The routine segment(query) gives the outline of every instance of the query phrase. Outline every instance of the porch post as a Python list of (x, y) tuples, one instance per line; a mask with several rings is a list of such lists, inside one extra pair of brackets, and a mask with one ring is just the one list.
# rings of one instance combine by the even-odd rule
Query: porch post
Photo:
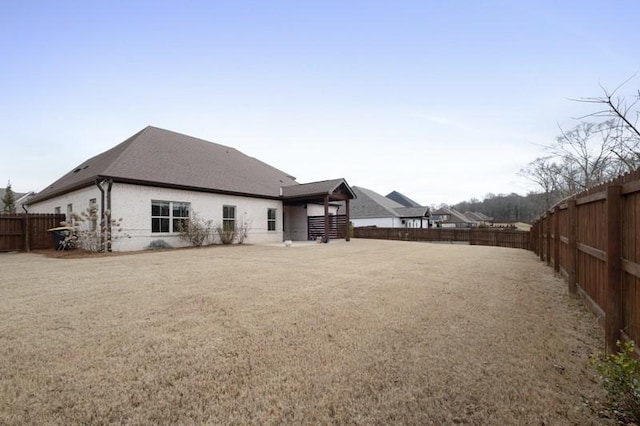
[(324, 236), (325, 242), (329, 242), (329, 196), (325, 194), (324, 199)]
[(345, 240), (350, 242), (350, 212), (349, 201), (348, 197), (345, 201), (346, 211), (345, 216), (346, 214), (346, 236)]

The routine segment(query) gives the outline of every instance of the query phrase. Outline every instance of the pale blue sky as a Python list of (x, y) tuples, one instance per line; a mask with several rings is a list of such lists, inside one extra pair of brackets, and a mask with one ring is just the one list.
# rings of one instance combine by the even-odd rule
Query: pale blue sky
[[(532, 187), (516, 172), (541, 153), (539, 145), (553, 142), (559, 126), (576, 125), (572, 118), (589, 112), (588, 106), (567, 99), (601, 94), (598, 83), (613, 88), (640, 69), (640, 1), (615, 1), (254, 1), (103, 1), (0, 1), (0, 145), (0, 187), (10, 178), (15, 191), (40, 190), (81, 162), (113, 146), (150, 124), (233, 147), (296, 176), (301, 183), (344, 176), (349, 183), (385, 194), (395, 189), (424, 204), (453, 203), (489, 193), (525, 192)], [(639, 76), (628, 85), (628, 90), (640, 87)]]

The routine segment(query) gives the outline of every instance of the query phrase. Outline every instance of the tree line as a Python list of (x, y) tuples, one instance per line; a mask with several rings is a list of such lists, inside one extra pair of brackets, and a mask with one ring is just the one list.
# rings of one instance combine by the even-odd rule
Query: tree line
[(640, 89), (636, 89), (630, 96), (620, 95), (622, 88), (631, 81), (631, 77), (612, 92), (601, 86), (602, 96), (574, 99), (576, 101), (593, 105), (594, 112), (577, 119), (578, 123), (570, 129), (559, 128), (559, 134), (553, 143), (543, 146), (544, 154), (533, 160), (518, 173), (536, 184), (537, 190), (523, 196), (514, 193), (497, 195), (490, 194), (482, 201), (472, 199), (452, 206), (461, 211), (478, 211), (495, 218), (496, 221), (532, 221), (545, 211), (564, 198), (605, 182), (625, 173), (638, 169), (640, 165), (640, 132), (638, 124), (640, 117)]
[(488, 194), (483, 200), (473, 199), (461, 202), (452, 206), (455, 209), (463, 213), (469, 211), (482, 213), (490, 217), (493, 217), (496, 222), (532, 222), (541, 214), (540, 206), (543, 202), (544, 195), (536, 193), (530, 193), (525, 196), (514, 193), (510, 194)]

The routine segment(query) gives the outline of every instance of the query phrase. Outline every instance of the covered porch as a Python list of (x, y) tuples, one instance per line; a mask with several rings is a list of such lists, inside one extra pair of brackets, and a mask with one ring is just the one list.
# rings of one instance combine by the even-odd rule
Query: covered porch
[(349, 200), (357, 198), (344, 178), (283, 187), (282, 194), (284, 211), (283, 220), (284, 239), (297, 241), (306, 240), (313, 240), (320, 236), (323, 242), (327, 242), (331, 239), (343, 239), (350, 241), (349, 228)]

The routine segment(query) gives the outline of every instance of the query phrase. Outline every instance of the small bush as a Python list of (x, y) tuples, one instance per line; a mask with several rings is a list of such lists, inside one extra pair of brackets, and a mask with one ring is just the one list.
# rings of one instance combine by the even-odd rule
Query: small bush
[(150, 243), (147, 248), (149, 250), (165, 249), (169, 249), (173, 247), (165, 241), (160, 239), (159, 240), (155, 240)]
[(211, 220), (206, 221), (199, 216), (196, 212), (192, 212), (188, 221), (182, 222), (179, 224), (178, 229), (181, 239), (189, 243), (191, 246), (198, 247), (212, 243), (214, 234)]
[[(64, 241), (72, 246), (90, 252), (98, 252), (111, 251), (111, 245), (113, 241), (119, 238), (122, 231), (121, 225), (122, 219), (111, 219), (109, 210), (105, 211), (102, 217), (102, 224), (97, 224), (100, 217), (97, 206), (94, 204), (80, 213), (72, 213), (69, 221), (63, 221), (60, 225), (74, 228), (74, 232), (69, 232)], [(127, 233), (122, 235), (131, 238)]]
[(236, 238), (237, 231), (235, 227), (231, 227), (225, 226), (221, 224), (215, 225), (215, 232), (218, 236), (222, 244), (227, 245), (232, 244)]
[(596, 358), (592, 360), (603, 380), (605, 388), (609, 395), (609, 402), (615, 414), (627, 420), (631, 420), (637, 424), (640, 423), (640, 361), (634, 355), (634, 349), (635, 345), (633, 341), (623, 342), (617, 341), (619, 352)]
[(220, 239), (220, 243), (227, 245), (237, 242), (239, 244), (243, 244), (248, 235), (250, 228), (250, 221), (244, 221), (239, 224), (235, 223), (233, 227), (225, 225), (222, 223), (218, 223), (214, 228), (215, 233), (217, 234)]

